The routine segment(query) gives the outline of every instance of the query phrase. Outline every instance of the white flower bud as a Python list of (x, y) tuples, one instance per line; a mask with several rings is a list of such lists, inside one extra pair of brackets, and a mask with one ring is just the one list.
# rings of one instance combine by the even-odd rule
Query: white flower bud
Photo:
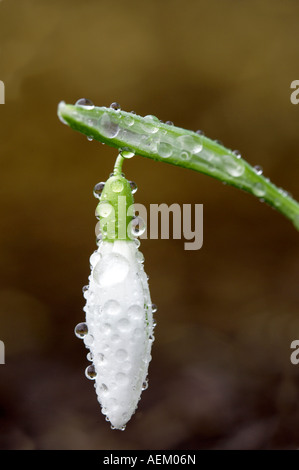
[(90, 349), (93, 366), (87, 367), (87, 376), (94, 378), (96, 391), (103, 413), (110, 422), (113, 428), (123, 429), (135, 411), (142, 392), (147, 386), (147, 380), (148, 366), (151, 359), (151, 348), (153, 340), (153, 323), (151, 299), (146, 275), (143, 268), (142, 257), (134, 241), (118, 240), (113, 242), (107, 241), (101, 241), (98, 249), (91, 257), (91, 274), (89, 278), (89, 288), (85, 292), (86, 304), (84, 308), (86, 315), (86, 321), (88, 332), (84, 337), (85, 346)]

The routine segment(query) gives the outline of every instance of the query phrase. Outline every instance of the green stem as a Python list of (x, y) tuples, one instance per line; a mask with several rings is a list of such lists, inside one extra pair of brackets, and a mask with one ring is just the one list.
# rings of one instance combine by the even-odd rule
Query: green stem
[(114, 172), (113, 172), (115, 176), (121, 176), (122, 174), (122, 167), (124, 160), (124, 159), (121, 154), (119, 154), (115, 162), (114, 168)]
[[(293, 222), (295, 226), (299, 231), (299, 204), (286, 192), (272, 183), (236, 153), (217, 142), (197, 133), (160, 122), (155, 116), (148, 116), (144, 117), (111, 108), (71, 105), (60, 102), (58, 110), (58, 115), (62, 122), (91, 138), (121, 150), (127, 150), (127, 154), (134, 153), (144, 157), (190, 169), (203, 173), (250, 193), (269, 204)], [(123, 157), (119, 156), (116, 163), (115, 171), (121, 171)]]

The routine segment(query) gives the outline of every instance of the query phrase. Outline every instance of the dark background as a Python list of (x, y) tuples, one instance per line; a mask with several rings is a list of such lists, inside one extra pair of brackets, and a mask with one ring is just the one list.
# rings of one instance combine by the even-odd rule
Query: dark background
[(0, 449), (291, 449), (299, 447), (299, 366), (290, 364), (290, 342), (299, 338), (298, 300), (298, 233), (287, 219), (253, 197), (201, 174), (137, 157), (125, 163), (125, 174), (140, 186), (134, 201), (141, 203), (202, 203), (204, 207), (204, 245), (199, 251), (184, 251), (184, 240), (142, 240), (142, 247), (153, 301), (158, 305), (156, 336), (149, 376), (149, 386), (125, 432), (112, 431), (101, 413), (92, 384), (84, 376), (87, 349), (74, 337), (73, 327), (84, 318), (82, 288), (89, 274), (89, 256), (95, 250), (93, 186), (110, 175), (116, 152), (63, 126), (56, 116), (60, 99), (73, 104), (78, 98), (87, 97), (100, 107), (117, 100), (125, 111), (154, 115), (188, 129), (202, 129), (206, 135), (238, 150), (253, 165), (262, 165), (265, 175), (299, 199), (298, 184), (299, 107), (290, 103), (290, 83), (298, 78), (299, 4), (296, 0), (152, 1), (4, 0), (0, 4), (0, 78), (6, 85), (6, 103), (0, 107), (1, 176), (0, 287), (0, 338), (6, 345), (6, 364), (0, 367)]

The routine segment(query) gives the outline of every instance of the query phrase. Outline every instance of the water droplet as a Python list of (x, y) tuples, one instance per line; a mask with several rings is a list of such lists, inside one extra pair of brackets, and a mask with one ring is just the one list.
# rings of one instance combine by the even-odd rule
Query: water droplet
[(119, 427), (120, 432), (121, 431), (125, 431), (126, 427), (126, 425), (122, 425), (124, 426)]
[(116, 284), (120, 283), (127, 277), (130, 267), (129, 263), (125, 257), (117, 253), (112, 253), (102, 258), (101, 262), (98, 262), (93, 271), (93, 275), (95, 282), (104, 287), (112, 286)]
[(88, 361), (92, 362), (93, 360), (93, 356), (91, 352), (88, 352), (87, 356), (86, 356)]
[(178, 143), (183, 150), (192, 154), (197, 154), (201, 152), (203, 147), (201, 142), (197, 140), (202, 140), (191, 135), (184, 135), (178, 137), (177, 140)]
[(136, 256), (137, 260), (139, 263), (143, 263), (144, 261), (144, 256), (142, 252), (138, 251)]
[(170, 126), (173, 126), (175, 124), (171, 121), (167, 121), (164, 123)]
[(87, 292), (89, 288), (89, 285), (84, 285), (86, 286), (83, 286), (82, 290), (83, 294)]
[(146, 225), (143, 219), (139, 216), (133, 218), (129, 225), (130, 225), (131, 232), (132, 236), (136, 237), (140, 236), (144, 233), (146, 229)]
[(133, 333), (133, 337), (140, 338), (142, 335), (142, 330), (139, 328), (135, 328)]
[(135, 194), (137, 192), (138, 188), (137, 184), (133, 181), (129, 181), (130, 186), (132, 194)]
[(97, 356), (97, 358), (99, 362), (103, 362), (105, 358), (104, 354), (100, 353), (98, 353)]
[(102, 329), (103, 333), (108, 334), (111, 332), (111, 325), (109, 323), (105, 323), (102, 327)]
[(108, 416), (106, 416), (105, 419), (107, 422), (110, 422), (110, 420)]
[(114, 102), (110, 104), (110, 108), (116, 110), (116, 111), (120, 111), (121, 109), (121, 107), (119, 103), (115, 102)]
[(223, 146), (223, 145), (222, 141), (221, 141), (217, 139), (213, 141), (215, 142), (213, 143), (216, 143), (218, 145)]
[(94, 341), (94, 337), (90, 334), (86, 334), (88, 335), (84, 336), (84, 342), (87, 347), (91, 346), (92, 345)]
[(223, 163), (226, 170), (231, 176), (237, 177), (241, 176), (244, 172), (245, 168), (242, 162), (236, 161), (234, 157), (231, 155), (224, 155), (222, 158)]
[(100, 390), (103, 394), (104, 393), (108, 392), (108, 388), (106, 384), (102, 383), (100, 386)]
[(152, 307), (152, 313), (156, 313), (158, 309), (156, 304), (152, 304), (151, 309)]
[(101, 259), (101, 255), (98, 251), (94, 251), (90, 258), (89, 257), (89, 262), (91, 266), (95, 266), (100, 260)]
[(256, 165), (255, 167), (254, 165), (254, 169), (256, 173), (256, 174), (261, 175), (262, 175), (263, 171), (263, 169), (260, 165)]
[(134, 305), (130, 306), (127, 312), (128, 316), (134, 320), (140, 320), (144, 318), (144, 312), (143, 308), (138, 305)]
[(145, 380), (142, 385), (142, 389), (143, 391), (147, 389), (148, 387), (148, 382), (149, 381)]
[(75, 328), (75, 335), (79, 338), (81, 339), (85, 337), (88, 333), (88, 327), (86, 323), (84, 322), (80, 322), (82, 323), (77, 324)]
[(120, 336), (116, 334), (115, 334), (111, 336), (111, 341), (115, 343), (116, 343), (120, 340)]
[(111, 213), (113, 209), (112, 205), (108, 202), (100, 202), (97, 207), (96, 210), (96, 214), (97, 216), (105, 218), (109, 216)]
[(241, 154), (240, 151), (236, 150), (235, 149), (232, 153), (236, 156), (236, 158), (240, 159), (241, 158)]
[(128, 115), (129, 116), (125, 116), (124, 119), (124, 124), (129, 127), (131, 127), (134, 123), (134, 118), (132, 116)]
[(117, 193), (121, 192), (124, 188), (124, 184), (123, 183), (120, 179), (118, 179), (114, 180), (111, 184), (111, 188), (113, 192), (117, 192)]
[(93, 137), (89, 136), (87, 136), (87, 140), (89, 141), (93, 141)]
[(122, 150), (121, 148), (120, 155), (124, 158), (129, 159), (133, 157), (134, 157), (135, 154), (134, 151), (128, 148), (123, 148)]
[(98, 183), (94, 186), (93, 193), (94, 197), (95, 197), (99, 199), (100, 198), (105, 185), (105, 183), (104, 182), (100, 182)]
[(130, 328), (130, 323), (128, 319), (126, 318), (122, 318), (118, 321), (117, 325), (120, 330), (124, 332), (129, 330)]
[(182, 153), (181, 151), (180, 157), (184, 160), (189, 160), (191, 156), (189, 152), (185, 151), (183, 151)]
[(103, 312), (104, 314), (109, 316), (112, 315), (116, 315), (120, 313), (121, 309), (120, 305), (117, 301), (113, 300), (109, 300), (104, 304), (103, 308)]
[(196, 134), (204, 136), (204, 132), (202, 130), (198, 130), (197, 129)]
[(171, 144), (164, 142), (159, 142), (157, 148), (157, 150), (159, 154), (162, 158), (166, 158), (170, 157), (173, 152)]
[(123, 349), (118, 349), (115, 354), (115, 357), (118, 362), (121, 362), (127, 359), (128, 355), (127, 351)]
[(77, 101), (75, 104), (77, 106), (84, 107), (86, 109), (90, 110), (94, 108), (94, 105), (92, 101), (88, 99), (82, 98), (78, 100)]
[(104, 137), (111, 138), (115, 138), (118, 134), (120, 129), (119, 128), (118, 124), (113, 122), (108, 114), (109, 113), (104, 113), (100, 119), (99, 120), (99, 125), (100, 131)]
[(85, 374), (87, 378), (91, 380), (95, 380), (95, 379), (97, 375), (95, 368), (96, 367), (92, 364), (93, 365), (89, 365), (85, 370)]
[[(97, 246), (100, 246), (102, 242), (103, 236), (104, 235), (100, 232), (99, 231), (96, 235), (96, 242)], [(107, 229), (104, 233), (106, 234), (107, 233)]]
[(121, 372), (120, 372), (116, 374), (115, 378), (117, 382), (121, 385), (123, 385), (127, 384), (129, 379), (128, 379), (127, 375)]
[(155, 123), (160, 123), (159, 119), (156, 117), (152, 115), (148, 115), (144, 117), (144, 119), (141, 124), (142, 129), (146, 132), (150, 134), (154, 134), (158, 132), (159, 128), (159, 127), (156, 126)]
[(141, 243), (139, 239), (137, 237), (136, 239), (135, 237), (134, 242), (137, 248), (139, 248), (139, 247)]
[(260, 197), (264, 196), (266, 191), (262, 183), (259, 182), (254, 184), (252, 189), (255, 196)]

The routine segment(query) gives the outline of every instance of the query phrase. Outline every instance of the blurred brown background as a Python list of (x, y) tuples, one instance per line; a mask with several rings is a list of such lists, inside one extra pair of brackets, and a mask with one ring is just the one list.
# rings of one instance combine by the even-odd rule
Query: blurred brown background
[(0, 449), (290, 449), (299, 447), (299, 366), (290, 364), (290, 341), (299, 339), (298, 294), (298, 233), (287, 219), (253, 197), (203, 175), (138, 157), (127, 162), (124, 171), (140, 187), (134, 200), (141, 203), (204, 203), (204, 243), (201, 251), (184, 251), (183, 240), (143, 240), (142, 245), (153, 300), (158, 306), (156, 335), (149, 377), (149, 386), (125, 432), (112, 431), (101, 413), (92, 384), (84, 377), (87, 351), (73, 333), (74, 326), (84, 319), (82, 288), (89, 274), (89, 257), (95, 248), (94, 234), (96, 201), (91, 193), (96, 182), (107, 179), (116, 157), (115, 150), (88, 140), (60, 123), (56, 113), (60, 99), (73, 104), (78, 98), (87, 97), (100, 107), (117, 100), (125, 111), (135, 110), (140, 115), (152, 114), (191, 130), (202, 129), (206, 135), (240, 151), (252, 165), (261, 164), (265, 175), (298, 198), (299, 107), (290, 103), (290, 83), (298, 78), (299, 3), (295, 0), (156, 1), (41, 0), (3, 0), (0, 4), (0, 78), (6, 85), (6, 104), (0, 107), (1, 160), (0, 305), (0, 338), (6, 345), (6, 364), (0, 366)]

